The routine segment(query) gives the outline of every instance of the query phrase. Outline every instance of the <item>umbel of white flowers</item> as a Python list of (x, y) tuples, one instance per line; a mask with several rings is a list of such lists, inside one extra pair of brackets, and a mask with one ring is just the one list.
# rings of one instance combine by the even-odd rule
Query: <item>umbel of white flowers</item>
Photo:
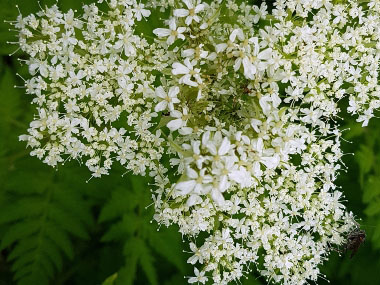
[[(154, 220), (165, 225), (177, 224), (182, 235), (189, 237), (189, 245), (194, 254), (187, 261), (195, 266), (194, 276), (188, 279), (189, 283), (227, 284), (246, 275), (254, 268), (269, 281), (296, 285), (318, 280), (319, 266), (326, 259), (332, 247), (343, 243), (346, 235), (354, 226), (353, 217), (341, 202), (342, 194), (334, 182), (341, 168), (340, 130), (336, 119), (339, 113), (337, 102), (346, 97), (349, 103), (348, 112), (358, 116), (364, 127), (380, 104), (379, 68), (380, 52), (380, 1), (278, 0), (269, 15), (266, 5), (237, 4), (234, 0), (214, 1), (188, 0), (178, 1), (154, 0), (143, 4), (134, 0), (111, 0), (102, 4), (106, 10), (101, 12), (96, 4), (83, 6), (83, 15), (75, 16), (73, 10), (63, 13), (55, 6), (25, 17), (19, 16), (15, 26), (19, 31), (19, 47), (30, 56), (27, 62), (32, 77), (25, 81), (26, 92), (32, 95), (37, 112), (26, 134), (20, 137), (32, 149), (31, 154), (53, 167), (73, 158), (84, 163), (96, 178), (107, 174), (115, 161), (136, 175), (149, 175), (154, 178), (153, 196), (156, 212)], [(149, 17), (161, 18), (169, 14), (148, 36), (138, 33), (141, 21), (149, 21)]]

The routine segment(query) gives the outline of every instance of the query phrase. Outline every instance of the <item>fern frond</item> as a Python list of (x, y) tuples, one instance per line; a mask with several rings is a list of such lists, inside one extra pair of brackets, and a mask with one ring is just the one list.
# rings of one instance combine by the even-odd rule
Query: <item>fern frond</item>
[[(71, 260), (74, 254), (71, 238), (76, 237), (87, 240), (89, 236), (87, 229), (93, 222), (89, 206), (78, 189), (74, 189), (64, 186), (57, 175), (53, 174), (47, 177), (45, 171), (45, 189), (37, 188), (31, 190), (28, 184), (14, 188), (10, 187), (7, 192), (13, 202), (0, 207), (0, 225), (4, 230), (1, 240), (0, 249), (9, 248), (10, 252), (7, 260), (12, 263), (12, 270), (14, 274), (14, 278), (19, 285), (47, 284), (63, 266), (65, 256)], [(11, 185), (18, 185), (18, 181), (14, 181), (13, 178), (7, 188)]]
[(127, 189), (123, 188), (117, 188), (112, 192), (108, 202), (104, 206), (98, 219), (102, 222), (112, 222), (112, 224), (102, 238), (102, 242), (124, 242), (123, 253), (125, 257), (125, 265), (119, 270), (116, 284), (121, 284), (125, 285), (141, 282), (135, 278), (139, 267), (145, 275), (147, 280), (150, 284), (159, 284), (155, 261), (155, 253), (164, 258), (184, 274), (185, 269), (184, 258), (182, 255), (182, 244), (179, 236), (177, 232), (165, 229), (157, 233), (156, 225), (150, 223), (153, 214), (151, 208), (145, 209), (151, 202), (151, 198), (147, 189), (148, 181), (144, 178), (130, 176), (128, 180), (129, 187)]

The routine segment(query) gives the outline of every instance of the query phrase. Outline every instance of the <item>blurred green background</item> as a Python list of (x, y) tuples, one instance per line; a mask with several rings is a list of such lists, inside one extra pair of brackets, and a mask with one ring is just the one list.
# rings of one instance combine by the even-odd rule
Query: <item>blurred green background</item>
[[(186, 284), (185, 276), (192, 275), (192, 268), (185, 263), (189, 255), (180, 235), (175, 227), (157, 229), (157, 224), (151, 222), (153, 210), (149, 205), (151, 200), (147, 179), (123, 176), (123, 169), (113, 169), (110, 175), (101, 179), (92, 179), (86, 183), (91, 174), (76, 162), (67, 163), (57, 169), (50, 168), (34, 157), (30, 157), (24, 142), (18, 142), (18, 136), (24, 134), (34, 114), (34, 108), (30, 103), (32, 98), (25, 94), (23, 89), (13, 87), (24, 85), (22, 80), (16, 73), (28, 78), (27, 68), (19, 63), (18, 58), (26, 58), (22, 53), (16, 52), (14, 56), (8, 56), (17, 49), (17, 45), (8, 45), (5, 41), (16, 41), (15, 32), (9, 31), (10, 26), (2, 20), (14, 20), (18, 14), (16, 3), (24, 16), (39, 10), (37, 0), (0, 0), (0, 198), (0, 285), (17, 284), (33, 285), (56, 284), (92, 284)], [(373, 120), (367, 128), (363, 128), (350, 117), (343, 113), (342, 128), (346, 130), (343, 136), (351, 142), (342, 142), (345, 151), (344, 162), (349, 168), (340, 175), (337, 184), (341, 186), (346, 198), (346, 206), (361, 219), (362, 228), (367, 232), (367, 240), (353, 259), (333, 253), (321, 270), (333, 284), (379, 284), (380, 258), (380, 120)], [(82, 3), (90, 3), (95, 1), (59, 0), (57, 5), (65, 11), (71, 8), (80, 10)], [(252, 274), (247, 280), (242, 280), (243, 284), (267, 284)], [(57, 1), (41, 0), (41, 6), (53, 4)], [(321, 278), (317, 284), (328, 284)]]

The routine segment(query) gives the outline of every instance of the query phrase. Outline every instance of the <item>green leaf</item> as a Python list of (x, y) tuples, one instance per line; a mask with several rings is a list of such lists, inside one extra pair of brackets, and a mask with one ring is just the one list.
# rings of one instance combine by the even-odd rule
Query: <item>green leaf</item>
[(149, 236), (149, 242), (152, 248), (169, 262), (176, 266), (179, 271), (184, 274), (186, 270), (186, 266), (185, 262), (186, 258), (183, 254), (182, 243), (181, 238), (177, 231), (173, 229), (164, 229), (152, 232)]
[(133, 281), (140, 282), (135, 275), (139, 267), (149, 283), (155, 285), (159, 283), (155, 260), (156, 253), (164, 257), (181, 271), (185, 273), (185, 266), (181, 256), (182, 252), (182, 241), (176, 232), (167, 230), (161, 232), (157, 232), (156, 225), (150, 223), (152, 215), (152, 208), (145, 209), (151, 201), (150, 192), (146, 190), (147, 180), (140, 177), (129, 176), (127, 182), (128, 188), (116, 188), (111, 194), (109, 200), (103, 208), (100, 215), (99, 220), (105, 222), (113, 222), (102, 238), (102, 242), (117, 241), (124, 243), (123, 252), (125, 259), (125, 265), (119, 270), (116, 284), (133, 284)]
[(132, 255), (134, 256), (130, 256), (126, 257), (126, 266), (122, 267), (118, 273), (118, 277), (116, 280), (116, 284), (119, 285), (132, 285), (134, 280), (135, 280), (136, 275), (138, 256), (136, 255)]
[(363, 197), (363, 202), (367, 203), (371, 203), (373, 200), (375, 198), (380, 196), (380, 177), (370, 176), (367, 181), (367, 182), (364, 187), (363, 192), (364, 190)]
[(39, 230), (40, 226), (40, 222), (37, 220), (27, 220), (13, 225), (8, 228), (10, 229), (7, 230), (2, 238), (0, 249), (3, 249), (7, 247), (18, 240), (21, 240), (27, 238), (32, 235), (37, 233)]
[(139, 201), (136, 196), (130, 191), (125, 188), (119, 188), (112, 192), (112, 196), (111, 198), (102, 209), (100, 214), (99, 221), (102, 222), (114, 219), (122, 215), (129, 209), (131, 209), (137, 206)]
[(150, 250), (145, 244), (146, 243), (141, 243), (139, 261), (143, 270), (145, 273), (150, 283), (150, 284), (154, 285), (158, 284), (157, 277), (157, 273), (155, 269), (153, 256)]
[[(6, 187), (6, 191), (10, 198), (6, 200), (9, 204), (0, 206), (0, 224), (5, 225), (0, 247), (10, 249), (8, 261), (12, 263), (12, 269), (15, 273), (14, 278), (20, 284), (47, 284), (63, 266), (63, 254), (73, 259), (74, 253), (72, 242), (73, 237), (84, 239), (89, 238), (87, 227), (94, 222), (88, 204), (78, 190), (57, 185), (64, 185), (64, 181), (60, 181), (59, 176), (46, 173), (43, 185), (45, 190), (26, 183), (20, 184), (13, 180), (19, 178), (11, 172)], [(40, 174), (31, 168), (29, 171), (34, 173), (37, 178)], [(70, 208), (70, 203), (73, 203), (73, 212)], [(80, 219), (75, 214), (81, 215)], [(8, 202), (14, 200), (13, 204)]]
[(372, 148), (369, 147), (365, 145), (360, 145), (360, 149), (356, 154), (356, 161), (358, 162), (360, 171), (360, 182), (362, 186), (364, 182), (364, 176), (369, 173), (372, 168), (374, 161), (374, 154)]
[(365, 210), (365, 214), (368, 216), (373, 216), (380, 213), (380, 201), (379, 199), (375, 199), (377, 200), (372, 201), (369, 205)]
[(117, 272), (107, 278), (102, 284), (103, 285), (112, 285), (116, 284), (114, 283), (118, 276), (118, 273)]

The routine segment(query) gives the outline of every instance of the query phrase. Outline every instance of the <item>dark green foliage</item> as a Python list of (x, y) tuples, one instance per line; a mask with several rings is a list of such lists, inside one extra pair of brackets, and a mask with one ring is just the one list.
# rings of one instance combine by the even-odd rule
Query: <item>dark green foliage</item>
[(123, 253), (126, 259), (125, 265), (120, 270), (115, 284), (133, 284), (139, 265), (150, 284), (160, 284), (155, 262), (153, 251), (171, 263), (183, 274), (185, 273), (185, 261), (186, 257), (182, 253), (180, 235), (176, 232), (174, 228), (157, 230), (149, 223), (152, 219), (153, 211), (152, 207), (145, 208), (152, 203), (148, 188), (147, 180), (139, 177), (129, 177), (129, 181), (130, 187), (126, 189), (125, 187), (117, 188), (113, 191), (109, 200), (102, 209), (99, 219), (100, 222), (110, 221), (114, 222), (102, 238), (103, 242), (121, 242), (123, 245)]
[(365, 132), (362, 136), (363, 139), (356, 154), (356, 160), (359, 166), (360, 180), (360, 184), (363, 192), (362, 197), (362, 201), (366, 206), (364, 212), (366, 216), (364, 228), (366, 228), (369, 233), (371, 233), (370, 238), (375, 249), (380, 249), (380, 136), (378, 135), (380, 131), (380, 123), (375, 121), (371, 123), (371, 128)]
[[(79, 190), (68, 187), (64, 181), (60, 181), (56, 173), (52, 172), (46, 176), (46, 172), (38, 171), (29, 177), (24, 173), (14, 172), (12, 179), (6, 187), (6, 192), (8, 203), (0, 208), (0, 223), (3, 227), (0, 249), (13, 248), (7, 260), (12, 263), (12, 270), (14, 274), (14, 278), (20, 284), (48, 284), (48, 280), (54, 277), (55, 273), (61, 270), (64, 256), (70, 259), (74, 258), (74, 251), (71, 236), (83, 239), (89, 239), (87, 229), (94, 223), (88, 204)], [(43, 188), (33, 188), (28, 182), (34, 179), (46, 180)]]

